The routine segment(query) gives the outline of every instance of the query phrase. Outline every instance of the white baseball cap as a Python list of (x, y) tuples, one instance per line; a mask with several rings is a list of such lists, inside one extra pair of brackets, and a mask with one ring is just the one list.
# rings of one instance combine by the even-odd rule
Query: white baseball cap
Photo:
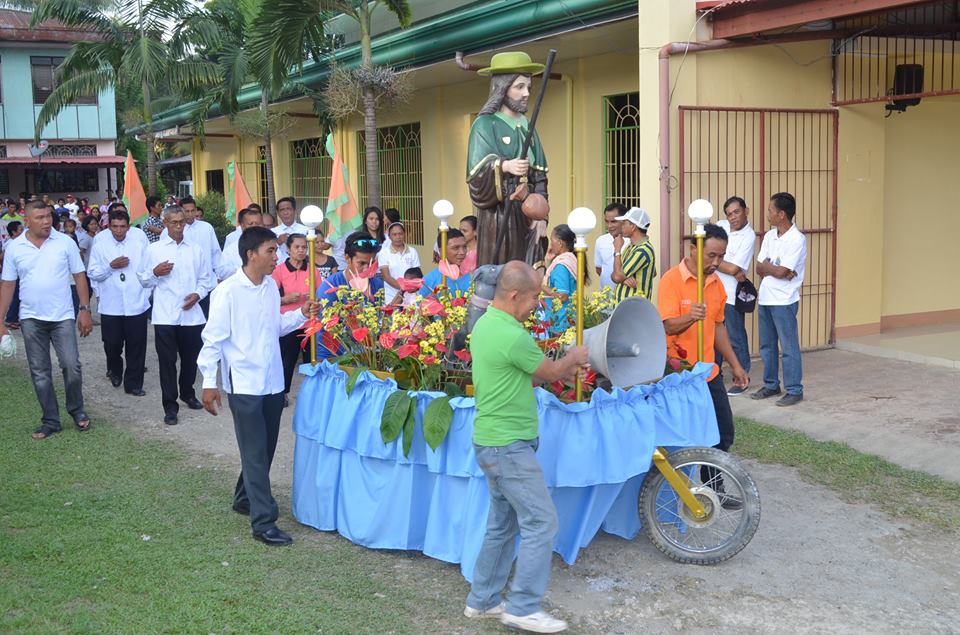
[(651, 220), (647, 212), (638, 207), (631, 207), (625, 215), (616, 217), (615, 220), (620, 221), (628, 221), (643, 230), (647, 229), (651, 223)]

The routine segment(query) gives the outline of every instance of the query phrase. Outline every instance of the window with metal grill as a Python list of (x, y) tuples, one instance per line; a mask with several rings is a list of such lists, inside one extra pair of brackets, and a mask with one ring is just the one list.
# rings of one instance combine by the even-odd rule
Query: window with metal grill
[(306, 205), (316, 205), (325, 210), (329, 193), (332, 167), (332, 158), (326, 155), (323, 138), (319, 137), (290, 141), (291, 181), (291, 191), (301, 208)]
[(621, 203), (627, 207), (640, 206), (640, 168), (639, 92), (603, 97), (604, 126), (603, 131), (603, 186), (604, 206), (613, 203)]
[[(417, 245), (424, 245), (424, 227), (420, 122), (378, 129), (378, 162), (380, 170), (380, 184), (383, 209), (397, 208), (406, 229), (407, 243)], [(366, 145), (364, 131), (358, 131), (359, 197), (362, 202), (366, 200), (367, 186), (364, 157)]]
[(206, 182), (206, 192), (217, 192), (221, 194), (225, 194), (225, 189), (224, 170), (219, 169), (217, 170), (208, 170), (205, 172)]
[[(63, 57), (30, 56), (31, 68), (33, 99), (35, 105), (43, 105), (49, 97), (62, 81), (61, 74), (59, 68), (64, 61)], [(97, 105), (97, 95), (86, 95), (74, 100), (71, 104), (80, 105)]]

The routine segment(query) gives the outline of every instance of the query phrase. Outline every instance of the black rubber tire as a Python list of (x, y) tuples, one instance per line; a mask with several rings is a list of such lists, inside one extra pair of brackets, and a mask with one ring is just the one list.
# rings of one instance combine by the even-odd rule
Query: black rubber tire
[(734, 480), (743, 494), (741, 519), (727, 540), (713, 548), (702, 550), (688, 549), (669, 539), (660, 523), (656, 508), (657, 492), (664, 486), (672, 490), (669, 484), (652, 463), (641, 489), (639, 499), (639, 512), (645, 532), (653, 544), (668, 557), (678, 562), (686, 564), (712, 565), (728, 560), (744, 549), (751, 540), (759, 527), (761, 507), (758, 489), (750, 474), (734, 456), (714, 448), (695, 447), (682, 449), (669, 454), (668, 460), (675, 470), (696, 465), (709, 466), (721, 472), (725, 483), (729, 479)]

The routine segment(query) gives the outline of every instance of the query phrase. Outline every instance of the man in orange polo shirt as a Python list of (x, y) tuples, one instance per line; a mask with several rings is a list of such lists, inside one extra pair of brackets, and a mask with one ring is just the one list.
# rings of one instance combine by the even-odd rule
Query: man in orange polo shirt
[[(723, 284), (715, 272), (724, 258), (728, 239), (726, 232), (720, 226), (709, 224), (705, 226), (704, 253), (704, 304), (697, 303), (697, 285), (696, 272), (697, 256), (696, 239), (692, 238), (689, 254), (680, 263), (665, 273), (659, 285), (658, 307), (666, 332), (669, 357), (684, 358), (692, 364), (701, 361), (715, 364), (708, 383), (715, 409), (721, 441), (715, 447), (726, 452), (733, 445), (734, 427), (732, 413), (720, 368), (715, 362), (715, 348), (730, 364), (735, 386), (746, 388), (749, 383), (749, 378), (734, 354), (724, 323), (724, 309), (727, 297)], [(697, 320), (704, 320), (704, 353), (702, 361), (697, 358)]]

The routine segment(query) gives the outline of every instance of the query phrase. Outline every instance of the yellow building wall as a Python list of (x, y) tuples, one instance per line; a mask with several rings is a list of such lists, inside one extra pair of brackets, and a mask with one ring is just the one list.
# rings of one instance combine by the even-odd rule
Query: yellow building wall
[[(603, 141), (602, 96), (637, 91), (636, 75), (623, 71), (637, 66), (637, 53), (627, 52), (570, 60), (556, 64), (555, 71), (564, 74), (564, 81), (551, 83), (538, 125), (550, 168), (551, 225), (563, 223), (569, 211), (578, 206), (591, 207), (599, 216), (603, 206)], [(422, 262), (432, 263), (432, 246), (439, 225), (432, 214), (433, 203), (442, 198), (450, 200), (455, 208), (454, 225), (462, 217), (473, 213), (465, 180), (467, 145), (472, 118), (487, 99), (489, 79), (464, 73), (464, 81), (449, 85), (418, 89), (406, 107), (378, 112), (378, 127), (384, 127), (417, 122), (421, 124), (422, 164), (425, 245), (417, 246)], [(255, 161), (260, 139), (208, 140), (206, 151), (195, 151), (195, 187), (199, 193), (205, 189), (204, 170), (221, 168), (230, 160)], [(275, 187), (278, 196), (289, 194), (291, 186), (290, 141), (320, 135), (316, 119), (298, 119), (283, 136), (273, 141)], [(358, 166), (363, 157), (358, 154), (357, 133), (362, 127), (362, 119), (358, 116), (341, 123), (336, 132), (336, 140), (348, 167), (353, 191), (358, 192)], [(599, 226), (590, 242), (604, 230)], [(429, 74), (432, 69), (423, 69), (416, 73)], [(254, 188), (245, 172), (249, 188)]]
[(883, 242), (884, 226), (877, 214), (883, 207), (884, 165), (885, 146), (884, 141), (882, 103), (840, 108), (839, 141), (837, 267), (837, 337), (878, 331), (881, 312), (881, 267), (883, 255), (875, 247)]
[(883, 197), (883, 227), (882, 256), (882, 318), (950, 310), (960, 314), (960, 287), (953, 272), (956, 254), (951, 235), (955, 220), (956, 201), (960, 199), (960, 183), (956, 153), (960, 143), (960, 102), (955, 99), (926, 99), (903, 114), (895, 114), (885, 121), (886, 146)]

